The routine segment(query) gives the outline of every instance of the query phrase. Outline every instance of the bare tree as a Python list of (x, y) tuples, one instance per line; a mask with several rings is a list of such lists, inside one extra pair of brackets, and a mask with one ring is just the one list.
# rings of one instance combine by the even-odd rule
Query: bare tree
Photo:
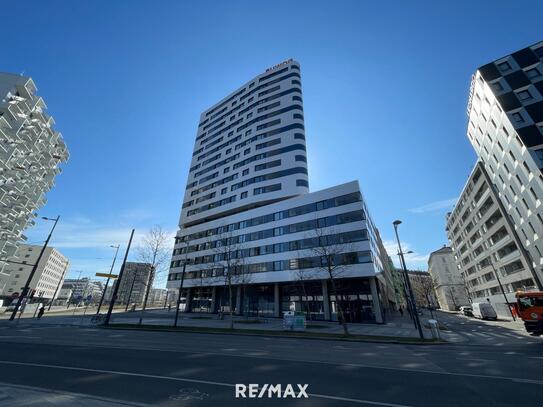
[(238, 236), (233, 236), (232, 231), (228, 230), (226, 226), (222, 226), (218, 229), (222, 231), (213, 241), (213, 262), (215, 265), (214, 270), (219, 270), (221, 275), (215, 276), (223, 279), (224, 285), (228, 292), (228, 299), (230, 319), (230, 329), (234, 328), (233, 311), (234, 307), (233, 292), (233, 286), (243, 281), (248, 272), (244, 266), (243, 246)]
[[(307, 285), (308, 282), (315, 279), (315, 273), (311, 269), (301, 268), (297, 268), (295, 271), (295, 275), (303, 294), (302, 301), (309, 320), (311, 321), (311, 311), (308, 298)], [(302, 261), (301, 260), (302, 256), (298, 251), (297, 260), (297, 264), (300, 265)]]
[(165, 271), (170, 256), (170, 252), (168, 249), (168, 243), (171, 239), (164, 230), (159, 226), (155, 224), (149, 231), (147, 235), (143, 238), (142, 243), (138, 249), (138, 256), (141, 261), (149, 265), (150, 269), (145, 287), (145, 295), (139, 320), (139, 324), (142, 324), (144, 313), (146, 308), (150, 290), (155, 277)]
[(422, 306), (426, 305), (431, 312), (433, 317), (433, 309), (435, 305), (435, 282), (433, 278), (427, 273), (420, 272), (422, 273), (412, 273), (409, 277), (411, 281), (413, 293), (418, 306)]
[[(347, 323), (344, 312), (337, 285), (338, 278), (345, 274), (346, 266), (342, 260), (342, 256), (352, 251), (352, 244), (348, 243), (343, 243), (340, 238), (338, 233), (332, 227), (324, 228), (318, 228), (317, 222), (315, 222), (314, 236), (310, 251), (316, 256), (319, 260), (315, 266), (326, 273), (327, 280), (330, 284), (332, 293), (335, 299), (337, 308), (338, 319), (342, 326), (345, 335), (349, 335)], [(304, 268), (299, 263), (298, 268)]]

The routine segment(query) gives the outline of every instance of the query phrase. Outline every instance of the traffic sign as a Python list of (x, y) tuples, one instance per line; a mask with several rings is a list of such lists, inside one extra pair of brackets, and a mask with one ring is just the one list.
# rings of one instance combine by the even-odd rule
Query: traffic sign
[(95, 274), (97, 277), (110, 278), (114, 279), (118, 278), (118, 275), (105, 273), (97, 273)]

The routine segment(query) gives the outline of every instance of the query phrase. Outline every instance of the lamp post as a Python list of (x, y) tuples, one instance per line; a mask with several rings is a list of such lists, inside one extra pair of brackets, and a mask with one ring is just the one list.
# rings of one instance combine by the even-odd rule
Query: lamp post
[(393, 223), (397, 240), (400, 258), (403, 266), (404, 274), (411, 304), (412, 304), (412, 308), (415, 319), (415, 325), (418, 330), (419, 335), (421, 339), (425, 339), (424, 338), (417, 309), (416, 304), (413, 293), (406, 266), (404, 257), (404, 253), (402, 251), (401, 245), (398, 232), (398, 227), (402, 222), (399, 220), (395, 220)]
[(505, 301), (505, 305), (509, 310), (512, 317), (513, 321), (517, 321), (510, 307), (509, 306), (507, 298), (497, 270), (496, 270), (492, 259), (492, 255), (490, 255), (489, 258), (490, 263), (492, 267), (494, 273), (496, 277), (503, 296)]
[[(97, 315), (99, 315), (102, 304), (108, 287), (109, 283), (111, 277), (107, 277), (106, 284), (103, 291), (99, 304), (96, 314)], [(116, 250), (114, 258), (111, 266), (109, 275), (111, 276), (113, 270), (120, 245), (110, 245), (110, 248), (115, 248)]]
[[(399, 251), (398, 250), (397, 254), (399, 258), (401, 268), (402, 272), (401, 271), (403, 284), (402, 284), (404, 292), (404, 297), (406, 301), (406, 305), (408, 309), (411, 319), (415, 324), (414, 313), (412, 310), (411, 302), (408, 294), (407, 285), (406, 275), (407, 274), (402, 271), (407, 268), (406, 267), (403, 261), (403, 257), (401, 255)], [(410, 250), (407, 252), (403, 254), (411, 254), (414, 252)]]
[(117, 283), (114, 287), (111, 300), (109, 306), (104, 323), (107, 326), (109, 323), (118, 292), (119, 287), (121, 282), (130, 248), (135, 230), (136, 229), (132, 229), (130, 237), (128, 243), (121, 268), (118, 276)]
[(53, 221), (54, 223), (52, 228), (48, 236), (32, 269), (20, 296), (19, 297), (16, 305), (10, 317), (10, 321), (14, 320), (21, 305), (24, 298), (27, 294), (32, 280), (42, 257), (52, 236), (54, 230), (59, 220), (60, 216), (53, 219), (45, 217), (42, 217), (43, 220)]

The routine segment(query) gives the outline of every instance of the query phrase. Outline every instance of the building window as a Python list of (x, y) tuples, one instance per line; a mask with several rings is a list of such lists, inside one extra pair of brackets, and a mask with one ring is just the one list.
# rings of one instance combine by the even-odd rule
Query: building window
[(250, 149), (250, 148), (244, 150), (244, 155), (245, 155), (249, 154), (251, 150)]
[(506, 72), (512, 69), (511, 65), (506, 61), (503, 62), (498, 64), (497, 65), (500, 71), (505, 72)]
[(503, 90), (503, 87), (500, 82), (496, 82), (492, 84), (492, 86), (493, 90), (498, 92)]
[(253, 115), (253, 113), (248, 113), (246, 117), (248, 119), (250, 119)]
[(242, 176), (243, 176), (247, 175), (249, 173), (249, 169), (245, 169), (244, 171), (243, 169)]
[(524, 101), (529, 100), (533, 98), (531, 94), (528, 90), (524, 90), (519, 92), (518, 91), (517, 95), (521, 101)]
[(225, 187), (226, 188), (222, 188), (221, 191), (221, 195), (223, 195), (227, 193), (227, 188)]
[(520, 112), (517, 112), (512, 114), (513, 119), (516, 123), (520, 123), (524, 122), (524, 120)]
[(300, 180), (296, 180), (296, 186), (307, 187), (309, 186), (307, 180), (303, 180), (299, 179)]
[(230, 168), (231, 167), (226, 167), (225, 169), (224, 167), (223, 173), (225, 174), (229, 172)]
[(532, 79), (541, 76), (541, 74), (537, 68), (533, 68), (531, 69), (530, 69), (525, 72), (528, 77), (528, 78)]
[(247, 191), (242, 193), (241, 192), (240, 198), (243, 199), (247, 198), (248, 197), (248, 193)]

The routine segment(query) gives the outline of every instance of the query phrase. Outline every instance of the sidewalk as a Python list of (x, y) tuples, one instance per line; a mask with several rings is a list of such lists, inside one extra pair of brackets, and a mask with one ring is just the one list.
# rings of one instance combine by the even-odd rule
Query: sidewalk
[(64, 392), (27, 386), (15, 385), (4, 383), (0, 383), (0, 405), (4, 407), (17, 407), (28, 406), (55, 407), (59, 406), (70, 407), (74, 406), (79, 407), (114, 407), (137, 406), (143, 407), (147, 404), (126, 402), (105, 398), (76, 393)]

